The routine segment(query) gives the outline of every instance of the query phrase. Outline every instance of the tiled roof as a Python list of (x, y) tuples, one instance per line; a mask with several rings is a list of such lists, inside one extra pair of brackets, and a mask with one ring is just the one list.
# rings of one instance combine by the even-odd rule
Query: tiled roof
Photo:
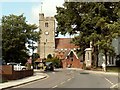
[(79, 46), (75, 46), (75, 44), (71, 43), (72, 38), (55, 38), (55, 49), (70, 49), (79, 48)]

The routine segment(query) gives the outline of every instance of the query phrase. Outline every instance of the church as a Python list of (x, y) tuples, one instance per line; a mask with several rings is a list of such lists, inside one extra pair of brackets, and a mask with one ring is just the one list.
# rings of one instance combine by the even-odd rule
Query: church
[(39, 16), (39, 30), (41, 31), (40, 38), (40, 43), (38, 45), (38, 54), (39, 54), (41, 59), (43, 59), (48, 58), (46, 57), (50, 54), (55, 57), (57, 57), (62, 60), (63, 64), (63, 67), (69, 67), (80, 68), (82, 67), (81, 62), (76, 53), (75, 50), (81, 48), (78, 46), (76, 46), (72, 43), (71, 42), (72, 38), (56, 38), (55, 35), (55, 18), (53, 17), (46, 17), (45, 18), (44, 13), (40, 13)]
[[(80, 47), (78, 46), (76, 46), (72, 43), (71, 42), (72, 38), (56, 38), (55, 35), (55, 18), (53, 17), (46, 17), (45, 18), (44, 13), (40, 13), (39, 16), (39, 30), (41, 31), (40, 38), (40, 43), (38, 45), (38, 54), (39, 54), (41, 59), (45, 59), (50, 53), (53, 57), (57, 57), (62, 60), (63, 67), (67, 67), (82, 68), (83, 61), (82, 58), (78, 58), (78, 57), (75, 51), (77, 50), (75, 49), (80, 49)], [(88, 66), (91, 66), (92, 61), (92, 57), (91, 54), (92, 49), (91, 47), (87, 49), (85, 50), (87, 50), (85, 56), (85, 61)], [(116, 39), (114, 39), (112, 43), (113, 47), (115, 47), (115, 51), (117, 55), (120, 55), (120, 38)], [(108, 60), (107, 61), (109, 66), (115, 66), (116, 64), (116, 58), (114, 57), (108, 56)], [(98, 56), (99, 60), (98, 61), (98, 66), (102, 66), (101, 65), (104, 59), (102, 58), (105, 56), (100, 53)], [(89, 58), (90, 56), (91, 58)]]

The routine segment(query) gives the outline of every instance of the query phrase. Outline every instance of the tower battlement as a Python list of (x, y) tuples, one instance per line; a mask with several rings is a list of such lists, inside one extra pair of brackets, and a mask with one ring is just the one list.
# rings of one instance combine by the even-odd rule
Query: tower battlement
[(40, 13), (39, 16), (39, 20), (50, 21), (51, 20), (55, 20), (55, 18), (53, 17), (45, 17), (43, 13)]
[(47, 21), (51, 20), (55, 20), (55, 18), (53, 17), (46, 17), (45, 20)]

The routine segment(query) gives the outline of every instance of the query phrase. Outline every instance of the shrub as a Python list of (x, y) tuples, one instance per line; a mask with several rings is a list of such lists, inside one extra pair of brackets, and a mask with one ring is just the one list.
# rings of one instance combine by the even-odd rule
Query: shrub
[(58, 58), (54, 57), (50, 59), (49, 57), (46, 61), (47, 62), (52, 62), (56, 69), (57, 68), (61, 68), (62, 66), (61, 60)]
[(116, 66), (120, 67), (120, 60), (116, 60)]

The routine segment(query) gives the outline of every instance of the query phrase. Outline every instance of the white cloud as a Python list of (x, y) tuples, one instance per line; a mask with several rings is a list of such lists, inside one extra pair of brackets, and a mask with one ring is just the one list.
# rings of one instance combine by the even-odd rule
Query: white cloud
[(56, 6), (62, 6), (62, 5), (64, 2), (64, 0), (44, 0), (43, 3), (43, 12), (44, 12), (46, 16), (54, 16), (56, 13)]
[[(62, 5), (64, 2), (64, 0), (42, 0), (42, 4), (43, 2), (42, 7), (42, 14), (43, 12), (45, 16), (54, 16), (56, 13), (56, 6), (62, 6)], [(39, 20), (39, 13), (41, 13), (41, 2), (39, 2), (40, 4), (36, 6), (33, 6), (32, 8), (32, 12), (31, 12), (33, 17), (34, 17), (35, 20)]]
[(38, 20), (39, 20), (39, 14), (41, 5), (40, 4), (38, 6), (34, 6), (32, 7), (31, 18), (32, 16), (35, 21)]

